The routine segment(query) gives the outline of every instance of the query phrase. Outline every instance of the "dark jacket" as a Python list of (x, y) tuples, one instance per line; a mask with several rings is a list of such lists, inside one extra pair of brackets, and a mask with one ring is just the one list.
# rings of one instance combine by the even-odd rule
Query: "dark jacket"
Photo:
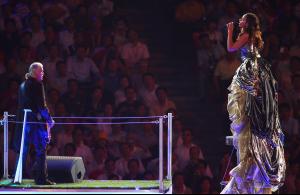
[[(20, 85), (18, 97), (18, 102), (17, 121), (23, 122), (24, 118), (24, 109), (29, 109), (33, 111), (27, 114), (27, 122), (43, 122), (46, 124), (30, 124), (30, 127), (47, 130), (46, 123), (51, 123), (52, 119), (49, 113), (46, 103), (45, 92), (43, 83), (35, 79), (30, 77), (30, 78), (26, 80)], [(19, 151), (21, 140), (22, 134), (23, 124), (17, 124), (15, 129), (13, 146), (16, 151)]]

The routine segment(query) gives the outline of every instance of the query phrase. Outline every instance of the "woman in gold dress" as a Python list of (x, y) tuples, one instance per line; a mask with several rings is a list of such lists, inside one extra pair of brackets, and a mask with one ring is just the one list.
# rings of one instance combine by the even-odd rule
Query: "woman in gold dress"
[(283, 143), (284, 135), (281, 128), (278, 111), (278, 104), (277, 83), (271, 71), (271, 66), (260, 56), (259, 52), (263, 47), (263, 41), (258, 17), (252, 13), (247, 13), (240, 19), (239, 24), (241, 31), (235, 43), (232, 37), (235, 24), (231, 23), (227, 24), (228, 32), (228, 39), (227, 43), (229, 52), (241, 50), (241, 55), (242, 63), (238, 69), (229, 88), (230, 92), (228, 99), (228, 110), (231, 122), (232, 120), (231, 128), (234, 138), (234, 146), (238, 149), (240, 162), (230, 173), (231, 179), (221, 194), (270, 194), (280, 188), (283, 184), (285, 177), (286, 165), (284, 155)]

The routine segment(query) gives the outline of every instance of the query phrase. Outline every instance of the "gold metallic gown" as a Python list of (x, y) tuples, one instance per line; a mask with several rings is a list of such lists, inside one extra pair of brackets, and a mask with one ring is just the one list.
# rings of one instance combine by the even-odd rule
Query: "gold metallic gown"
[[(277, 83), (272, 74), (269, 64), (264, 61), (257, 52), (250, 51), (250, 48), (247, 46), (242, 49), (242, 58), (243, 62), (237, 71), (229, 90), (231, 92), (228, 97), (228, 110), (231, 122), (232, 120), (231, 128), (234, 138), (234, 144), (238, 151), (240, 163), (230, 172), (231, 178), (228, 184), (222, 192), (222, 194), (267, 194), (277, 190), (282, 186), (285, 178), (286, 165), (284, 156), (283, 141), (284, 136), (282, 132), (279, 120), (277, 93)], [(253, 95), (258, 90), (254, 86), (254, 81), (259, 79), (259, 95)]]

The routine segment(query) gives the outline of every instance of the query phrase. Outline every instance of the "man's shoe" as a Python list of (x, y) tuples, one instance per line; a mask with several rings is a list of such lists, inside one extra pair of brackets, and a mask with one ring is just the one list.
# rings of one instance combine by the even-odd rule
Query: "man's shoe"
[(51, 181), (47, 179), (46, 181), (40, 182), (36, 182), (37, 185), (56, 185), (56, 183)]

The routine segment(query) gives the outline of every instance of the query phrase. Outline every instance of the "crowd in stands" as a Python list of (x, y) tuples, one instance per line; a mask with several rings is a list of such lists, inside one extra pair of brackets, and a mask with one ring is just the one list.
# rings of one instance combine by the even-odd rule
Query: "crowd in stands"
[[(158, 83), (155, 72), (150, 72), (151, 60), (151, 54), (146, 43), (142, 39), (143, 32), (138, 32), (125, 16), (119, 13), (115, 2), (111, 0), (46, 1), (32, 0), (34, 1), (1, 1), (0, 34), (0, 113), (7, 111), (12, 114), (16, 113), (18, 106), (18, 90), (20, 83), (24, 81), (24, 76), (33, 62), (40, 61), (44, 66), (47, 104), (52, 116), (61, 117), (69, 116), (102, 117), (162, 116), (170, 112), (176, 115), (176, 105), (169, 97), (167, 89)], [(100, 123), (121, 122), (129, 122), (121, 120), (104, 119), (86, 120), (67, 118), (69, 119), (56, 119), (56, 123), (69, 123), (65, 125), (56, 125), (52, 130), (52, 140), (48, 148), (48, 156), (77, 156), (82, 157), (87, 171), (85, 179), (110, 180), (158, 180), (158, 126), (145, 119), (139, 121), (150, 124), (128, 125), (105, 125)], [(185, 173), (184, 178), (194, 177), (193, 172), (197, 168), (199, 175), (205, 175), (209, 180), (213, 177), (210, 168), (204, 160), (204, 156), (200, 147), (193, 143), (193, 136), (191, 131), (183, 127), (182, 122), (179, 118), (175, 118), (174, 141), (174, 157), (173, 169)], [(10, 149), (9, 154), (9, 173), (13, 175), (16, 153)], [(26, 178), (31, 176), (31, 168), (34, 158), (32, 151), (27, 161)], [(95, 122), (100, 124), (94, 125), (79, 125), (69, 124), (76, 122)], [(13, 137), (14, 128), (11, 122), (9, 137)], [(4, 154), (0, 151), (1, 160)]]

